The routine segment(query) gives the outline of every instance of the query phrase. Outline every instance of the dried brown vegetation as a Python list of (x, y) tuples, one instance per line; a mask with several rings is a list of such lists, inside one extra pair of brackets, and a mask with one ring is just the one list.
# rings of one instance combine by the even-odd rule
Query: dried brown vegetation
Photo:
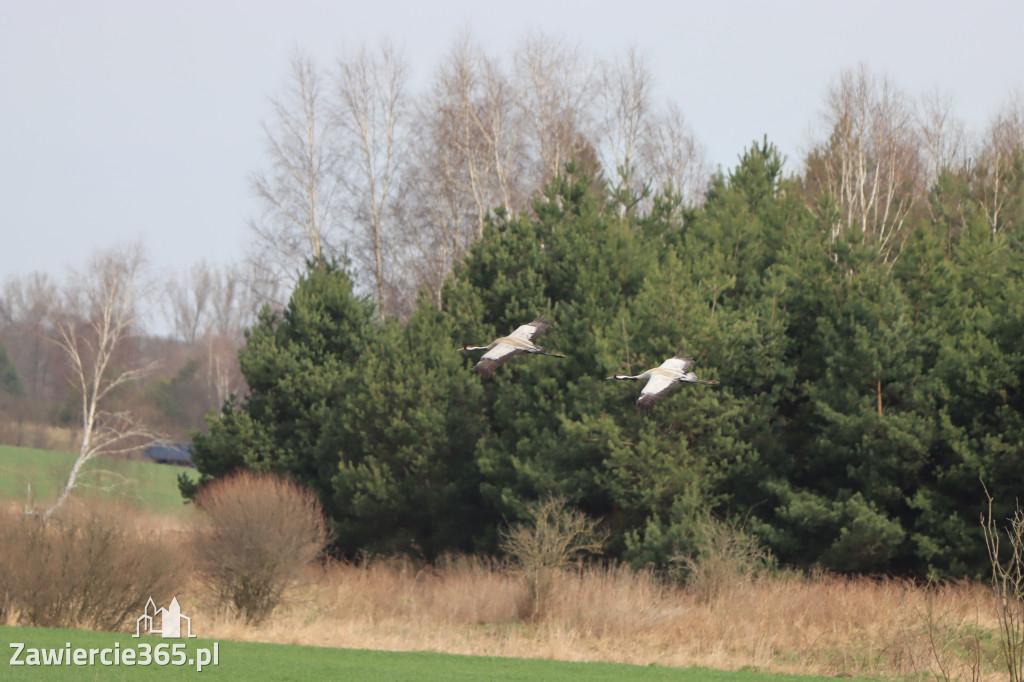
[[(721, 567), (724, 578), (712, 586), (697, 579), (688, 584), (670, 576), (611, 563), (567, 564), (553, 574), (542, 610), (524, 619), (523, 604), (531, 599), (531, 586), (515, 562), (451, 555), (431, 565), (399, 557), (308, 564), (291, 575), (279, 592), (280, 602), (261, 622), (248, 622), (243, 610), (224, 606), (222, 595), (190, 565), (167, 572), (175, 555), (188, 554), (187, 529), (173, 528), (147, 518), (144, 532), (124, 514), (105, 516), (110, 510), (93, 512), (75, 502), (39, 531), (38, 520), (11, 508), (0, 518), (0, 596), (1, 622), (107, 627), (132, 621), (150, 594), (160, 604), (175, 594), (200, 637), (398, 651), (427, 650), (464, 654), (737, 669), (747, 667), (777, 672), (898, 679), (1005, 679), (996, 606), (991, 589), (973, 581), (924, 585), (902, 580), (745, 570), (752, 554), (741, 545), (732, 568), (727, 550), (701, 561)], [(99, 586), (103, 603), (117, 604), (117, 611), (90, 611), (82, 594), (84, 585)], [(63, 546), (76, 563), (55, 559)], [(111, 537), (126, 551), (104, 552), (100, 548), (113, 546)], [(61, 525), (62, 518), (76, 512), (75, 522)]]
[(271, 613), (280, 601), (284, 591), (307, 565), (320, 555), (329, 538), (325, 519), (316, 495), (283, 478), (244, 472), (217, 481), (203, 488), (194, 501), (202, 513), (192, 533), (192, 552), (195, 558), (197, 575), (221, 605), (230, 607), (250, 624), (259, 623)]
[(452, 557), (431, 568), (402, 558), (309, 568), (307, 585), (293, 592), (276, 613), (256, 629), (195, 604), (203, 636), (309, 645), (403, 651), (429, 650), (472, 655), (527, 657), (736, 669), (747, 667), (780, 672), (863, 677), (926, 679), (1002, 679), (992, 596), (985, 586), (974, 583), (952, 583), (925, 587), (901, 580), (856, 578), (822, 574), (810, 577), (787, 575), (746, 580), (711, 596), (651, 572), (634, 570), (619, 565), (589, 566), (561, 572), (555, 579), (542, 615), (526, 622), (519, 617), (523, 600), (529, 598), (529, 586), (509, 565), (470, 557)]
[(121, 630), (134, 623), (149, 597), (166, 601), (184, 582), (179, 541), (174, 533), (157, 528), (130, 506), (96, 501), (84, 502), (75, 498), (48, 519), (13, 508), (0, 510), (0, 622), (51, 627), (80, 627), (104, 630)]
[(501, 548), (514, 560), (516, 570), (524, 579), (529, 594), (522, 601), (519, 611), (520, 619), (533, 621), (541, 617), (558, 576), (588, 553), (600, 554), (607, 535), (598, 531), (596, 522), (575, 509), (567, 507), (567, 499), (561, 496), (551, 496), (527, 506), (527, 521), (507, 528), (501, 532)]

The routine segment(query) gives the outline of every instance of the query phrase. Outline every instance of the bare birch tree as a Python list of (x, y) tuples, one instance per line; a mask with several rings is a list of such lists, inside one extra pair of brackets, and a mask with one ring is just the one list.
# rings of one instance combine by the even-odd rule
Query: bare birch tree
[(596, 65), (577, 47), (567, 47), (560, 41), (544, 34), (529, 33), (521, 42), (514, 56), (514, 65), (520, 104), (526, 121), (525, 133), (537, 171), (530, 184), (534, 187), (541, 187), (552, 177), (561, 172), (563, 164), (571, 159), (581, 140), (595, 140), (593, 117), (593, 107), (597, 92)]
[(990, 235), (994, 238), (1003, 231), (1003, 215), (1007, 200), (1016, 195), (1020, 185), (1023, 181), (1021, 163), (1024, 158), (1024, 100), (1020, 93), (1015, 93), (999, 113), (993, 118), (986, 131), (975, 157), (975, 170), (977, 193), (989, 224)]
[(298, 51), (291, 59), (291, 74), (281, 94), (273, 99), (274, 120), (272, 124), (264, 124), (269, 168), (252, 174), (251, 185), (263, 208), (262, 217), (249, 223), (257, 238), (254, 261), (262, 266), (263, 276), (269, 280), (272, 288), (290, 288), (307, 260), (335, 256), (338, 252), (336, 214), (338, 183), (336, 168), (338, 151), (323, 91), (323, 79), (313, 60)]
[(521, 117), (517, 107), (518, 94), (497, 61), (487, 56), (467, 32), (457, 39), (437, 70), (430, 95), (426, 100), (422, 115), (431, 121), (436, 143), (452, 148), (454, 155), (446, 162), (456, 189), (466, 195), (472, 203), (473, 240), (481, 235), (488, 216), (494, 207), (503, 206), (514, 212), (521, 208), (524, 200), (522, 177), (524, 149), (522, 140)]
[(944, 96), (937, 90), (933, 90), (921, 96), (918, 100), (916, 110), (916, 124), (919, 131), (923, 159), (927, 172), (925, 177), (930, 181), (934, 181), (943, 170), (959, 170), (966, 164), (966, 136), (964, 122), (954, 114), (952, 100), (949, 96)]
[(415, 250), (408, 254), (408, 269), (414, 272), (417, 285), (427, 287), (434, 305), (440, 306), (443, 282), (457, 261), (469, 247), (483, 223), (478, 221), (477, 212), (479, 204), (471, 194), (465, 191), (465, 159), (456, 147), (447, 143), (451, 136), (450, 117), (443, 107), (427, 104), (420, 113), (420, 123), (413, 139), (412, 164), (405, 177), (401, 194), (406, 199), (401, 204), (396, 218), (405, 226), (410, 246)]
[[(703, 154), (676, 108), (657, 113), (651, 106), (651, 74), (646, 60), (635, 48), (602, 73), (584, 51), (544, 34), (526, 34), (505, 66), (465, 33), (458, 36), (421, 97), (407, 95), (406, 66), (387, 43), (378, 52), (363, 50), (341, 57), (335, 75), (330, 120), (322, 134), (311, 135), (334, 146), (319, 156), (331, 162), (318, 166), (309, 160), (317, 155), (298, 153), (320, 146), (282, 143), (286, 133), (300, 142), (308, 139), (294, 132), (318, 128), (300, 124), (314, 118), (323, 123), (318, 94), (315, 74), (305, 61), (297, 59), (290, 107), (278, 100), (278, 125), (268, 131), (272, 159), (283, 169), (321, 168), (334, 179), (323, 181), (332, 200), (334, 227), (342, 226), (358, 285), (376, 296), (381, 316), (412, 310), (415, 290), (424, 285), (439, 306), (443, 282), (455, 264), (481, 235), (489, 221), (529, 209), (545, 184), (576, 156), (599, 175), (603, 172), (595, 157), (604, 144), (607, 162), (626, 171), (640, 196), (651, 181), (682, 195), (699, 197), (706, 175)], [(273, 197), (289, 197), (309, 208), (318, 194), (301, 190), (316, 185), (313, 181), (285, 186), (264, 185), (264, 200), (273, 216), (293, 217)], [(253, 271), (274, 269), (256, 258)], [(302, 230), (290, 230), (288, 236), (307, 234)], [(294, 172), (286, 177), (308, 177)]]
[(200, 261), (189, 268), (183, 273), (180, 280), (171, 278), (165, 286), (165, 293), (167, 305), (166, 314), (173, 330), (179, 339), (188, 344), (194, 344), (206, 331), (208, 327), (214, 323), (213, 298), (216, 274), (211, 266), (205, 261)]
[(417, 272), (417, 283), (427, 287), (435, 304), (439, 305), (441, 285), (454, 264), (483, 233), (483, 229), (499, 206), (511, 215), (525, 208), (531, 190), (526, 181), (527, 159), (522, 130), (523, 119), (514, 83), (497, 60), (489, 57), (467, 32), (459, 35), (435, 72), (428, 92), (420, 99), (410, 167), (406, 179), (401, 223), (408, 228), (407, 236), (416, 249), (410, 255), (410, 270)]
[(365, 49), (339, 60), (336, 84), (337, 106), (334, 113), (335, 124), (343, 136), (341, 146), (346, 163), (340, 176), (347, 190), (347, 215), (353, 223), (358, 268), (369, 272), (381, 320), (386, 315), (393, 293), (390, 289), (391, 251), (397, 237), (391, 221), (397, 196), (397, 177), (404, 161), (404, 140), (400, 127), (404, 122), (407, 69), (401, 55), (389, 44), (383, 43), (376, 57)]
[[(605, 118), (602, 163), (606, 173), (613, 176), (628, 196), (640, 201), (643, 209), (649, 207), (651, 201), (641, 198), (659, 189), (675, 195), (684, 203), (694, 205), (699, 202), (710, 175), (704, 150), (687, 124), (679, 107), (670, 102), (659, 108), (653, 101), (654, 79), (646, 56), (635, 47), (631, 47), (603, 69), (602, 98)], [(622, 212), (628, 207), (620, 206)]]
[(259, 302), (252, 301), (243, 270), (239, 266), (215, 267), (204, 260), (185, 271), (181, 281), (171, 281), (165, 289), (169, 308), (168, 316), (177, 337), (201, 354), (208, 402), (212, 405), (221, 405), (233, 395), (241, 393), (245, 387), (239, 367), (237, 352), (243, 341), (244, 330), (247, 325), (254, 323)]
[(645, 56), (636, 47), (630, 47), (622, 57), (604, 65), (601, 81), (601, 100), (604, 106), (604, 123), (602, 164), (607, 175), (614, 178), (619, 188), (616, 194), (621, 215), (632, 207), (625, 204), (634, 200), (639, 201), (649, 190), (649, 180), (638, 166), (638, 159), (642, 142), (645, 136), (652, 109), (651, 101), (652, 76)]
[(707, 160), (706, 152), (687, 123), (679, 107), (674, 103), (667, 103), (662, 110), (655, 113), (645, 131), (640, 148), (640, 160), (645, 174), (653, 180), (655, 188), (676, 195), (685, 205), (698, 205), (701, 201), (711, 173)]
[(912, 112), (904, 96), (887, 77), (877, 78), (863, 64), (857, 70), (844, 70), (827, 91), (824, 121), (829, 132), (828, 140), (820, 144), (816, 157), (809, 164), (809, 174), (824, 192), (837, 202), (841, 214), (829, 225), (831, 243), (850, 230), (857, 230), (876, 248), (882, 260), (889, 260), (898, 252), (905, 220), (921, 192), (921, 161)]
[(153, 438), (153, 434), (139, 423), (126, 411), (109, 412), (105, 409), (112, 392), (144, 376), (152, 369), (153, 365), (125, 368), (116, 358), (139, 321), (140, 282), (145, 260), (140, 246), (102, 252), (94, 256), (85, 273), (72, 280), (68, 288), (66, 307), (55, 319), (56, 342), (63, 351), (69, 366), (71, 380), (80, 400), (81, 436), (78, 454), (61, 493), (43, 515), (46, 520), (61, 506), (79, 483), (84, 466), (99, 455), (126, 453), (137, 449)]

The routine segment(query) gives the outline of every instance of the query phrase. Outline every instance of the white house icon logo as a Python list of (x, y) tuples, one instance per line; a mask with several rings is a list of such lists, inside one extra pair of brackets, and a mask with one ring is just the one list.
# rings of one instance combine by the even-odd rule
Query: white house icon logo
[[(193, 638), (197, 636), (191, 632), (191, 619), (181, 614), (180, 606), (175, 596), (167, 608), (157, 608), (151, 596), (146, 605), (144, 614), (138, 618), (136, 632), (132, 637), (139, 637), (144, 634), (160, 635), (165, 638), (182, 638), (182, 624), (185, 623), (186, 638)], [(160, 628), (156, 627), (158, 616)]]

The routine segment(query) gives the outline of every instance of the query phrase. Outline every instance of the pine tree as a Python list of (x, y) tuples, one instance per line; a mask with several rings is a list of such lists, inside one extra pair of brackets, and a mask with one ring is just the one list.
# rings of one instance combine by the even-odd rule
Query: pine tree
[(13, 363), (10, 359), (4, 346), (0, 343), (0, 392), (16, 397), (23, 396), (25, 391), (24, 384)]
[[(287, 307), (280, 316), (264, 308), (255, 327), (246, 333), (246, 346), (240, 353), (240, 366), (250, 389), (245, 399), (225, 404), (219, 417), (208, 419), (210, 432), (193, 434), (193, 460), (201, 473), (200, 485), (242, 467), (257, 471), (267, 471), (291, 476), (293, 480), (316, 491), (329, 514), (333, 511), (331, 480), (339, 465), (337, 454), (316, 449), (322, 428), (334, 403), (349, 389), (354, 371), (365, 348), (373, 342), (376, 333), (373, 304), (354, 295), (348, 275), (335, 263), (313, 261), (298, 282)], [(196, 490), (181, 478), (182, 492), (191, 496)]]

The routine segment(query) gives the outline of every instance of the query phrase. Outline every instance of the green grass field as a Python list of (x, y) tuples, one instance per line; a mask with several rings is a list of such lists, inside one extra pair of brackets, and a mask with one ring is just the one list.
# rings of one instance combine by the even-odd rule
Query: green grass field
[[(87, 464), (85, 473), (80, 479), (80, 486), (75, 493), (81, 496), (94, 495), (111, 498), (130, 500), (158, 514), (178, 516), (186, 513), (177, 485), (177, 476), (183, 472), (195, 477), (195, 470), (143, 461), (100, 457)], [(73, 464), (75, 456), (69, 453), (0, 445), (0, 501), (25, 502), (27, 486), (31, 485), (32, 495), (37, 506), (46, 506), (55, 500)]]
[[(187, 641), (183, 639), (135, 638), (130, 635), (74, 630), (10, 627), (0, 627), (0, 641), (5, 652), (0, 669), (0, 679), (38, 681), (54, 679), (69, 680), (116, 680), (191, 679), (197, 675), (210, 680), (379, 680), (383, 681), (484, 680), (556, 680), (650, 682), (669, 680), (676, 682), (770, 682), (788, 680), (799, 682), (823, 681), (833, 678), (766, 674), (751, 671), (729, 672), (692, 668), (688, 669), (599, 663), (576, 663), (546, 660), (477, 657), (422, 652), (400, 653), (226, 641), (216, 642), (218, 664), (209, 663), (199, 673), (195, 662), (201, 654), (212, 660), (215, 641), (203, 639), (189, 639), (181, 656), (171, 654), (170, 645)], [(151, 650), (164, 643), (171, 659), (184, 661), (184, 665), (102, 665), (97, 651), (94, 665), (10, 665), (17, 650), (11, 643), (24, 644), (19, 660), (32, 661), (30, 649), (70, 650), (81, 649), (117, 649), (121, 657), (126, 649), (134, 649), (138, 656), (145, 643)], [(112, 651), (107, 653), (108, 660), (114, 660)]]

